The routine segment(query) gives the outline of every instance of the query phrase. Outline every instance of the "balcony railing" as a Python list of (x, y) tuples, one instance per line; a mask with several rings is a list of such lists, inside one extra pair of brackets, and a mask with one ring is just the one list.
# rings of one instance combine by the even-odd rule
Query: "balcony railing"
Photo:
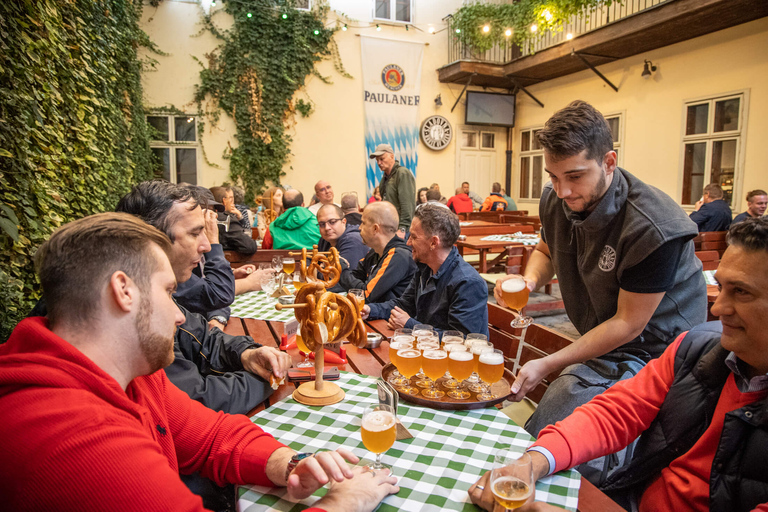
[[(627, 18), (660, 5), (675, 0), (624, 0), (623, 3), (614, 2), (610, 6), (587, 10), (571, 18), (568, 23), (563, 24), (562, 31), (554, 32), (546, 32), (538, 36), (527, 39), (523, 42), (522, 48), (513, 43), (506, 41), (486, 51), (479, 52), (455, 38), (452, 15), (447, 16), (445, 20), (448, 26), (448, 63), (464, 60), (480, 61), (497, 64), (505, 64), (517, 59), (539, 52), (567, 41), (567, 35), (571, 34), (573, 38)], [(509, 0), (465, 0), (464, 4), (489, 3), (496, 4), (513, 3)]]

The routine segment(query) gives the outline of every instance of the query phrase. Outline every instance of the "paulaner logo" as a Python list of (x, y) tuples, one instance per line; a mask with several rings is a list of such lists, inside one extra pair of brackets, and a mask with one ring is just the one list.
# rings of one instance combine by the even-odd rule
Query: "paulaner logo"
[(382, 73), (382, 84), (388, 89), (392, 91), (398, 91), (403, 88), (405, 81), (405, 75), (403, 70), (397, 64), (390, 64), (383, 68)]

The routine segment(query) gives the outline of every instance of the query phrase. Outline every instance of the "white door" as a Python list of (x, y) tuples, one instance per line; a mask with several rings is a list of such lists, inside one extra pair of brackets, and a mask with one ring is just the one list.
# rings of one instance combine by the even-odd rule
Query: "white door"
[(502, 183), (504, 161), (503, 154), (504, 130), (487, 127), (461, 126), (459, 130), (459, 144), (456, 145), (457, 151), (454, 189), (460, 187), (462, 183), (466, 181), (470, 184), (470, 189), (484, 199), (490, 194), (492, 184), (497, 181)]

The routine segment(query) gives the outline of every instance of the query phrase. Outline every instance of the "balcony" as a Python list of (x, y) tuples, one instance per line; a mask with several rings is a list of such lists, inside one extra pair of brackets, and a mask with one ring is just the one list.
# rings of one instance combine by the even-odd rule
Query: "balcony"
[[(609, 62), (677, 43), (768, 16), (768, 0), (624, 0), (624, 4), (616, 4), (576, 16), (557, 33), (548, 33), (525, 42), (522, 49), (514, 44), (508, 43), (478, 54), (456, 40), (448, 16), (449, 64), (438, 69), (440, 82), (465, 84), (471, 79), (471, 85), (511, 89), (517, 86), (524, 87), (574, 73)], [(569, 40), (565, 39), (569, 32), (573, 37)]]

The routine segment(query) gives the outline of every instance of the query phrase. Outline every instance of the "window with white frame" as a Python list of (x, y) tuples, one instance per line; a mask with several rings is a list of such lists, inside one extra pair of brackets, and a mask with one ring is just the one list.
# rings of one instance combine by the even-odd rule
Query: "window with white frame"
[(724, 200), (731, 206), (739, 168), (739, 156), (743, 135), (743, 121), (744, 93), (688, 102), (684, 106), (683, 165), (682, 204), (694, 204), (702, 197), (703, 189), (706, 185), (712, 183), (720, 185), (724, 193)]
[(187, 115), (151, 115), (146, 118), (152, 132), (150, 146), (156, 160), (155, 177), (165, 179), (174, 183), (183, 183), (198, 184), (198, 156), (200, 147), (197, 135), (197, 125), (195, 116)]
[(295, 4), (295, 8), (303, 10), (310, 10), (311, 8), (311, 0), (297, 0)]
[(411, 23), (412, 11), (412, 0), (374, 0), (374, 18), (396, 22)]
[[(541, 193), (544, 185), (549, 179), (544, 169), (544, 150), (541, 146), (536, 135), (543, 127), (536, 127), (520, 131), (520, 199), (537, 199), (541, 197)], [(621, 163), (623, 155), (622, 147), (623, 131), (623, 113), (605, 116), (611, 131), (613, 139), (613, 148), (617, 155), (617, 163)]]

